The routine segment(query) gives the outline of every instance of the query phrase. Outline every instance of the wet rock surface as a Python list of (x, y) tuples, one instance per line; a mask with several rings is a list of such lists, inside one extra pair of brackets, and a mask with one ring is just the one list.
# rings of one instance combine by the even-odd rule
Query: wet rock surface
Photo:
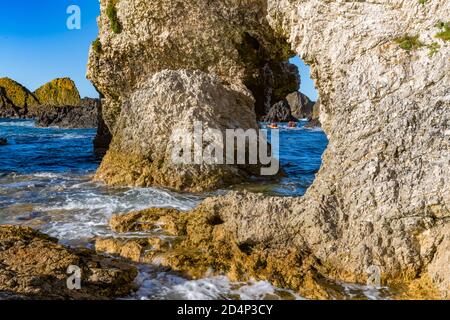
[[(0, 230), (0, 292), (21, 296), (25, 298), (50, 299), (108, 299), (128, 295), (134, 288), (133, 281), (137, 274), (136, 268), (129, 264), (101, 256), (88, 249), (73, 249), (60, 245), (57, 240), (27, 227), (9, 226), (1, 225)], [(68, 290), (67, 280), (71, 274), (67, 274), (68, 266), (78, 266), (81, 270), (81, 290)]]

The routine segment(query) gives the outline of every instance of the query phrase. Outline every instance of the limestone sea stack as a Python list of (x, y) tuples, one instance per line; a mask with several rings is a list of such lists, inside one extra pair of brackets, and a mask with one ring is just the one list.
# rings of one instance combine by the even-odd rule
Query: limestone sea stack
[(194, 132), (196, 123), (202, 123), (202, 133), (206, 143), (210, 133), (214, 130), (224, 133), (226, 129), (237, 128), (258, 130), (258, 126), (253, 108), (254, 101), (249, 91), (244, 87), (226, 85), (216, 76), (207, 74), (201, 71), (181, 70), (166, 70), (155, 74), (137, 90), (130, 95), (128, 101), (121, 106), (122, 117), (118, 118), (111, 146), (97, 173), (96, 178), (115, 185), (157, 186), (189, 191), (202, 191), (245, 181), (252, 173), (257, 174), (257, 166), (196, 163), (186, 163), (178, 164), (173, 162), (173, 154), (181, 140), (172, 140), (172, 136), (178, 129), (187, 130), (183, 137)]
[[(171, 146), (169, 133), (175, 129), (190, 129), (195, 121), (202, 121), (206, 128), (231, 129), (240, 128), (244, 129), (257, 128), (254, 97), (246, 84), (256, 91), (265, 83), (262, 78), (266, 73), (270, 76), (274, 69), (284, 70), (283, 66), (270, 67), (288, 60), (293, 54), (283, 34), (271, 28), (266, 17), (267, 10), (258, 0), (241, 3), (237, 1), (217, 2), (202, 0), (194, 3), (179, 0), (166, 2), (158, 1), (145, 2), (134, 0), (114, 2), (101, 1), (101, 10), (99, 38), (91, 48), (89, 62), (88, 76), (103, 95), (103, 117), (113, 136), (109, 150), (95, 178), (111, 184), (122, 184), (148, 186), (162, 186), (183, 191), (196, 191), (215, 189), (245, 180), (254, 173), (245, 168), (229, 165), (174, 166), (168, 157)], [(113, 20), (105, 13), (109, 4), (114, 4), (117, 15)], [(294, 90), (291, 86), (284, 95)]]
[[(114, 136), (110, 150), (97, 176), (111, 182), (136, 182), (148, 172), (178, 176), (177, 172), (149, 156), (159, 150), (153, 146), (169, 116), (178, 115), (169, 124), (184, 127), (183, 120), (190, 110), (202, 111), (198, 117), (215, 125), (223, 122), (208, 111), (219, 105), (231, 110), (222, 110), (227, 122), (241, 127), (248, 101), (242, 84), (259, 75), (267, 61), (287, 61), (292, 49), (309, 65), (321, 98), (320, 121), (329, 140), (321, 168), (308, 192), (302, 198), (282, 198), (244, 193), (231, 193), (223, 197), (210, 198), (188, 216), (193, 224), (184, 233), (185, 245), (194, 249), (171, 253), (182, 260), (182, 252), (196, 252), (196, 262), (226, 268), (238, 278), (256, 277), (315, 296), (321, 286), (308, 286), (308, 279), (326, 278), (364, 283), (376, 272), (382, 284), (400, 286), (407, 296), (438, 297), (450, 298), (450, 273), (448, 267), (450, 240), (450, 134), (450, 72), (450, 49), (448, 41), (434, 36), (441, 31), (436, 25), (450, 16), (449, 1), (400, 1), (393, 0), (352, 2), (271, 0), (265, 1), (201, 1), (189, 2), (179, 0), (159, 1), (122, 0), (114, 2), (117, 15), (110, 21), (105, 13), (109, 0), (101, 3), (100, 31), (98, 40), (90, 53), (88, 74), (105, 97), (104, 116)], [(225, 98), (214, 101), (208, 98), (210, 92), (226, 93)], [(421, 46), (408, 45), (408, 35), (417, 36)], [(142, 122), (157, 128), (139, 131)], [(224, 245), (234, 253), (223, 258)], [(162, 134), (159, 144), (167, 144), (166, 135)], [(141, 183), (152, 184), (153, 179)]]

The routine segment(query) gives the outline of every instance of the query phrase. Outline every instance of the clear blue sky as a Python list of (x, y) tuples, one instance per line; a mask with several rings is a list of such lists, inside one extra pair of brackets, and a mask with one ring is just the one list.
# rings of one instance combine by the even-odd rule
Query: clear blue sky
[[(91, 84), (85, 77), (89, 46), (96, 37), (98, 32), (96, 19), (99, 14), (99, 0), (0, 0), (1, 5), (0, 14), (0, 77), (7, 76), (21, 83), (33, 91), (43, 84), (57, 77), (70, 77), (75, 81), (82, 96), (98, 97), (97, 93)], [(66, 12), (67, 7), (74, 4), (79, 6), (81, 10), (81, 30), (67, 30), (66, 21), (69, 16)]]
[[(96, 19), (99, 14), (99, 0), (0, 0), (1, 5), (0, 16), (0, 77), (7, 76), (21, 83), (33, 91), (43, 84), (57, 77), (70, 77), (75, 81), (82, 97), (86, 96), (95, 97), (99, 95), (85, 77), (89, 46), (96, 37), (98, 32)], [(301, 91), (313, 100), (317, 100), (317, 94), (312, 81), (309, 77), (309, 69), (298, 57), (290, 60), (299, 66), (302, 79)], [(81, 10), (81, 30), (68, 30), (66, 23), (68, 16), (66, 12), (69, 5), (78, 5)]]
[(314, 83), (310, 76), (310, 69), (299, 57), (295, 57), (291, 59), (290, 58), (290, 62), (296, 65), (299, 69), (299, 70), (301, 77), (301, 84), (300, 91), (306, 95), (313, 101), (317, 101), (318, 97), (318, 93), (316, 89), (315, 88)]

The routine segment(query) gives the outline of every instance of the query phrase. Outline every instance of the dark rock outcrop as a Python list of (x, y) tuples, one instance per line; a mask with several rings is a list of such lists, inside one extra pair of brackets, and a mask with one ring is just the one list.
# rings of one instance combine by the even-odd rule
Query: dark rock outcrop
[[(135, 267), (127, 263), (98, 255), (87, 249), (72, 249), (58, 244), (58, 240), (27, 227), (11, 226), (0, 226), (0, 291), (31, 298), (46, 299), (106, 299), (128, 295), (134, 288), (134, 278), (138, 275)], [(70, 290), (67, 285), (68, 278), (72, 275), (67, 273), (69, 266), (77, 266), (81, 271), (81, 288), (77, 290)]]
[(42, 109), (36, 116), (36, 125), (42, 127), (47, 127), (54, 126), (64, 128), (94, 128), (98, 126), (98, 111), (100, 107), (100, 99), (85, 98), (80, 101), (79, 106), (48, 106)]
[(262, 121), (265, 122), (283, 122), (298, 121), (298, 119), (293, 116), (292, 116), (290, 107), (287, 101), (283, 100), (273, 105), (269, 112), (266, 116), (262, 117)]
[(284, 99), (290, 93), (299, 89), (301, 80), (297, 66), (287, 62), (272, 62), (266, 64), (260, 68), (259, 72), (256, 77), (245, 81), (246, 85), (252, 93), (255, 99), (255, 111), (258, 118), (260, 118), (268, 114), (272, 105)]
[(303, 127), (308, 128), (320, 128), (322, 126), (319, 119), (317, 118), (313, 119), (312, 119)]
[(313, 117), (313, 113), (315, 102), (311, 101), (308, 97), (299, 91), (296, 91), (289, 94), (286, 98), (291, 110), (292, 115), (297, 118), (302, 119), (306, 118), (310, 119)]
[[(98, 124), (97, 129), (97, 133), (93, 141), (94, 145), (94, 149), (97, 154), (102, 155), (106, 153), (108, 149), (112, 139), (112, 135), (110, 131), (103, 118), (103, 111), (102, 104), (100, 98), (98, 106), (97, 119)], [(102, 95), (99, 96), (102, 98)]]
[(320, 121), (320, 110), (321, 106), (320, 97), (317, 102), (315, 104), (313, 110), (312, 116), (310, 120), (305, 126), (305, 128), (313, 128), (322, 127), (322, 125)]

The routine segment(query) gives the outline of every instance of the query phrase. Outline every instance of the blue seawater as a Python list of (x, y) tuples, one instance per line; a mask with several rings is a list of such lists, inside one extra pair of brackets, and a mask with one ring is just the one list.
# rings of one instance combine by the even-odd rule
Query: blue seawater
[[(30, 226), (58, 238), (64, 244), (75, 246), (92, 246), (92, 239), (96, 236), (116, 236), (107, 225), (111, 215), (152, 207), (171, 207), (186, 211), (194, 207), (209, 194), (181, 194), (154, 188), (114, 188), (90, 181), (101, 160), (93, 152), (92, 141), (95, 134), (95, 129), (69, 130), (54, 128), (35, 128), (33, 120), (16, 120), (0, 119), (0, 137), (7, 138), (9, 145), (0, 146), (0, 224), (13, 224)], [(264, 281), (252, 281), (244, 283), (235, 283), (223, 276), (211, 277), (196, 280), (186, 279), (170, 272), (164, 272), (150, 265), (142, 265), (136, 283), (139, 288), (129, 299), (229, 299), (238, 296), (242, 299), (271, 299), (291, 297), (300, 298), (292, 292), (276, 288)], [(257, 182), (242, 186), (247, 189), (285, 196), (302, 195), (310, 185), (320, 167), (322, 154), (327, 145), (327, 138), (320, 129), (304, 129), (305, 122), (301, 122), (296, 129), (286, 129), (282, 123), (279, 130), (280, 136), (280, 161), (286, 175), (277, 182)], [(344, 294), (351, 298), (364, 298), (379, 299), (386, 295), (382, 291), (361, 286), (338, 283), (334, 287), (341, 287)], [(139, 233), (120, 234), (121, 237), (143, 236)]]
[[(182, 194), (155, 188), (113, 188), (90, 180), (98, 167), (101, 159), (94, 154), (92, 143), (96, 129), (78, 129), (36, 128), (33, 120), (18, 120), (0, 119), (0, 136), (8, 139), (8, 145), (0, 146), (0, 223), (29, 225), (57, 237), (68, 244), (86, 244), (93, 236), (110, 234), (107, 221), (114, 214), (152, 207), (172, 207), (185, 210), (195, 207), (207, 194)], [(298, 196), (303, 195), (312, 182), (321, 165), (321, 156), (327, 145), (327, 139), (323, 131), (316, 129), (304, 129), (305, 122), (300, 122), (297, 129), (288, 129), (281, 123), (280, 128), (280, 161), (286, 175), (278, 181), (248, 183), (238, 187), (249, 190), (284, 196)]]

